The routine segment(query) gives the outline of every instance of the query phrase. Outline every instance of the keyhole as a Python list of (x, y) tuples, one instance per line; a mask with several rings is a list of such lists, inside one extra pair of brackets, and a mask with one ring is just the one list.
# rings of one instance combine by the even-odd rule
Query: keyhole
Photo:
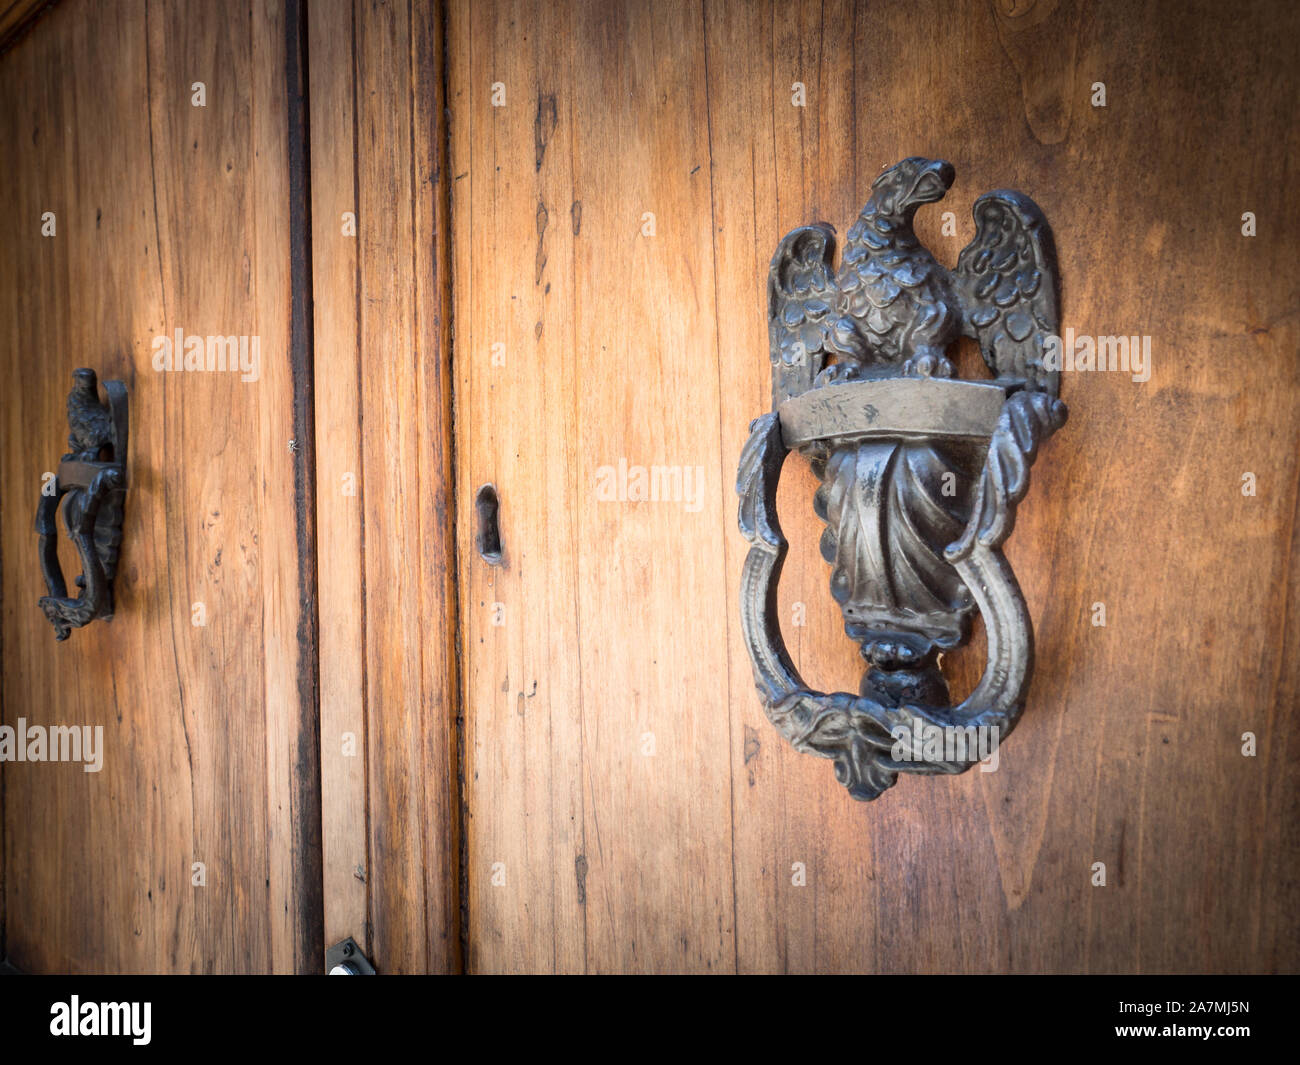
[(476, 548), (482, 559), (490, 565), (502, 565), (503, 555), (498, 518), (499, 514), (499, 501), (496, 489), (493, 484), (485, 484), (476, 493), (475, 508), (477, 519)]

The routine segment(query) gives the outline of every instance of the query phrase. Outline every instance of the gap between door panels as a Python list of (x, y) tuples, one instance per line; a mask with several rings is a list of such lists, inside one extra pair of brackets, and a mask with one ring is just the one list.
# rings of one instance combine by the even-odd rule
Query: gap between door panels
[(299, 765), (293, 768), (294, 795), (298, 808), (293, 822), (298, 832), (292, 846), (304, 891), (298, 906), (295, 956), (302, 965), (306, 959), (324, 957), (322, 883), (319, 873), (312, 875), (312, 864), (319, 868), (321, 849), (318, 622), (317, 601), (316, 515), (314, 493), (316, 471), (313, 363), (310, 168), (310, 124), (307, 95), (308, 64), (305, 0), (286, 0), (284, 12), (285, 40), (285, 81), (288, 176), (290, 275), (289, 356), (293, 385), (292, 440), (296, 442), (300, 460), (294, 464), (293, 503), (300, 611), (297, 638), (299, 666), (297, 670), (300, 753)]

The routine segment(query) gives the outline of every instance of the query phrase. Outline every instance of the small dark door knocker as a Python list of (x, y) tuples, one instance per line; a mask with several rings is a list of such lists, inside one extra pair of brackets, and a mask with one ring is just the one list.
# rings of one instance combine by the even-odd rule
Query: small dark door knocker
[[(1052, 346), (1059, 343), (1059, 294), (1053, 239), (1039, 207), (1017, 191), (997, 190), (981, 196), (972, 207), (977, 233), (949, 272), (918, 242), (912, 224), (918, 206), (943, 199), (953, 180), (953, 167), (943, 161), (909, 157), (880, 175), (868, 203), (847, 234), (841, 264), (833, 266), (834, 230), (825, 223), (800, 227), (784, 237), (771, 263), (768, 287), (773, 409), (752, 423), (738, 473), (740, 529), (750, 544), (742, 579), (741, 622), (764, 711), (795, 749), (834, 759), (837, 779), (859, 800), (875, 799), (901, 773), (961, 773), (985, 757), (1012, 731), (1022, 711), (1032, 665), (1032, 628), (1027, 609), (1001, 546), (1009, 535), (1037, 448), (1066, 418)], [(820, 551), (831, 567), (831, 592), (867, 665), (858, 694), (810, 691), (786, 651), (777, 618), (776, 588), (787, 547), (776, 515), (776, 489), (784, 459), (792, 448), (806, 455), (820, 480), (813, 507), (825, 524)], [(986, 622), (988, 662), (981, 681), (968, 698), (954, 707), (937, 661), (940, 652), (965, 642), (976, 608)], [(962, 334), (977, 340), (994, 380), (955, 380), (945, 349)]]
[[(36, 519), (41, 566), (48, 592), (38, 603), (54, 627), (58, 641), (66, 640), (72, 628), (84, 626), (96, 618), (110, 620), (113, 614), (113, 584), (121, 540), (125, 497), (128, 432), (127, 389), (122, 381), (104, 382), (107, 404), (100, 401), (95, 371), (85, 368), (74, 371), (74, 387), (67, 399), (70, 451), (63, 456), (55, 480), (43, 488)], [(58, 557), (57, 516), (62, 502), (65, 529), (78, 550), (83, 572), (74, 580), (80, 594), (70, 599)]]

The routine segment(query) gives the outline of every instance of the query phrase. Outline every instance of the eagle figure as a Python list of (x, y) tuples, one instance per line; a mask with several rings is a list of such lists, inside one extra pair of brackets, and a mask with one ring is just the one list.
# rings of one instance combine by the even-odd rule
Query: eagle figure
[(67, 398), (67, 411), (70, 430), (69, 439), (70, 457), (85, 461), (94, 461), (99, 458), (99, 452), (112, 441), (113, 425), (111, 414), (107, 406), (101, 402), (98, 391), (97, 375), (93, 370), (83, 368), (74, 371), (74, 387)]
[[(824, 223), (799, 227), (783, 238), (772, 261), (768, 289), (774, 408), (800, 393), (849, 381), (902, 376), (952, 377), (946, 348), (961, 335), (975, 338), (993, 375), (1010, 395), (1020, 391), (1058, 393), (1059, 373), (1043, 364), (1047, 339), (1059, 332), (1057, 271), (1051, 232), (1039, 207), (1019, 192), (999, 190), (981, 195), (972, 206), (977, 233), (949, 271), (916, 238), (912, 222), (919, 206), (943, 199), (955, 175), (948, 161), (910, 157), (885, 170), (873, 183), (871, 197), (847, 234), (841, 264), (834, 266), (834, 229)], [(820, 550), (831, 567), (831, 591), (843, 611), (846, 629), (875, 671), (862, 690), (941, 703), (947, 694), (933, 688), (944, 683), (930, 666), (938, 652), (964, 641), (974, 603), (968, 588), (943, 553), (967, 525), (984, 452), (971, 441), (899, 438), (810, 445), (807, 450), (820, 483), (814, 503), (826, 525)]]
[(919, 206), (941, 200), (952, 184), (955, 169), (947, 161), (910, 157), (885, 170), (873, 184), (871, 197), (848, 232), (839, 269), (833, 267), (834, 229), (825, 223), (799, 227), (783, 238), (772, 261), (768, 291), (775, 402), (819, 385), (878, 376), (952, 376), (945, 349), (960, 335), (975, 338), (993, 375), (1010, 386), (1057, 393), (1057, 373), (1043, 368), (1044, 341), (1059, 329), (1057, 274), (1052, 236), (1041, 211), (1031, 199), (1013, 190), (995, 190), (977, 198), (972, 209), (977, 232), (950, 272), (917, 240), (912, 223)]

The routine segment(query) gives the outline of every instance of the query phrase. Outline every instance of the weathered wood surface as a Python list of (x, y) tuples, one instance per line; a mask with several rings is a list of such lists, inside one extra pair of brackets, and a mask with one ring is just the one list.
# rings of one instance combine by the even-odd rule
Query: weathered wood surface
[(52, 7), (54, 0), (8, 0), (0, 5), (0, 54), (13, 47), (22, 36), (31, 30), (43, 15)]
[(327, 945), (352, 935), (381, 972), (450, 971), (460, 965), (458, 884), (454, 623), (449, 486), (451, 445), (445, 150), (441, 14), (436, 5), (358, 2), (310, 5), (312, 194), (319, 520), (324, 918)]
[[(12, 223), (0, 254), (5, 401), (0, 419), (0, 526), (3, 532), (3, 721), (103, 726), (105, 751), (100, 773), (72, 764), (3, 764), (5, 951), (25, 971), (278, 971), (319, 968), (321, 954), (318, 767), (313, 620), (314, 538), (303, 262), (305, 206), (291, 194), (291, 178), (303, 159), (293, 124), (298, 73), (296, 13), (273, 1), (257, 13), (218, 4), (61, 4), (0, 61), (0, 181)], [(73, 368), (85, 365), (128, 384), (131, 407), (129, 489), (114, 621), (93, 624), (59, 645), (37, 607), (42, 585), (31, 522), (44, 471), (54, 469), (67, 440), (65, 405)], [(235, 373), (154, 371), (152, 339), (180, 328), (187, 334), (260, 337), (260, 376), (246, 383)], [(42, 236), (42, 213), (55, 213), (55, 236)], [(206, 886), (192, 885), (195, 861), (206, 866)], [(205, 84), (206, 106), (192, 105), (195, 81)]]
[[(314, 4), (249, 12), (217, 5), (63, 3), (0, 60), (0, 180), (16, 224), (0, 258), (7, 402), (0, 417), (2, 721), (104, 724), (106, 767), (3, 765), (3, 951), (26, 970), (316, 970), (324, 945), (351, 933), (385, 972), (459, 967), (475, 970), (1134, 971), (1295, 969), (1298, 963), (1296, 516), (1300, 474), (1293, 196), (1296, 13), (1286, 4), (803, 5), (631, 3)], [(1067, 374), (1071, 422), (1043, 452), (1009, 552), (1037, 625), (1039, 664), (1027, 714), (993, 774), (903, 782), (869, 807), (848, 801), (825, 762), (788, 752), (760, 713), (735, 618), (742, 556), (731, 482), (749, 421), (768, 404), (764, 275), (780, 235), (811, 219), (848, 227), (879, 167), (908, 154), (944, 155), (958, 167), (957, 187), (918, 219), (921, 236), (949, 264), (972, 234), (968, 203), (992, 186), (1021, 187), (1045, 208), (1061, 247), (1065, 323), (1080, 333), (1151, 335), (1153, 375)], [(132, 482), (116, 619), (56, 644), (42, 616), (31, 518), (41, 478), (65, 447), (64, 399), (78, 364), (132, 387)], [(793, 549), (781, 590), (787, 642), (810, 683), (853, 688), (860, 667), (827, 591), (809, 473), (792, 459), (779, 501)], [(261, 379), (153, 372), (151, 339), (180, 327), (193, 334), (260, 335)], [(689, 471), (682, 502), (603, 501), (635, 467)], [(500, 492), (503, 565), (476, 556), (474, 493), (490, 481)], [(980, 638), (949, 661), (958, 695), (982, 669)], [(308, 125), (297, 92), (298, 32), (306, 34)], [(464, 787), (456, 792), (457, 696), (465, 716)], [(459, 581), (449, 556), (453, 484)], [(191, 862), (207, 863), (207, 887), (190, 887)], [(57, 213), (57, 237), (39, 235), (43, 211)]]
[[(1169, 971), (1294, 969), (1300, 962), (1295, 711), (1300, 700), (1297, 623), (1297, 298), (1291, 261), (1300, 223), (1288, 185), (1296, 147), (1295, 11), (1288, 5), (637, 4), (474, 3), (451, 8), (449, 37), (458, 509), (466, 748), (468, 963), (471, 970)], [(760, 714), (735, 616), (744, 543), (735, 529), (734, 467), (749, 421), (768, 405), (764, 276), (780, 235), (806, 221), (852, 222), (879, 167), (915, 153), (953, 161), (959, 181), (942, 206), (921, 212), (919, 234), (949, 264), (973, 234), (968, 204), (989, 187), (1023, 188), (1045, 208), (1060, 247), (1065, 323), (1079, 333), (1151, 335), (1154, 367), (1145, 384), (1118, 373), (1066, 375), (1070, 424), (1043, 452), (1009, 552), (1038, 628), (1038, 666), (1027, 713), (995, 773), (903, 781), (873, 806), (849, 802), (825, 762), (789, 752)], [(792, 550), (781, 590), (787, 639), (805, 678), (824, 687), (855, 688), (860, 667), (827, 591), (809, 473), (792, 462), (780, 494)], [(598, 500), (600, 466), (702, 468), (701, 506)], [(504, 565), (492, 568), (474, 556), (473, 493), (488, 481), (500, 491)], [(956, 690), (969, 690), (983, 665), (974, 646), (953, 661)], [(1091, 886), (1092, 863), (1106, 863), (1107, 887)], [(943, 209), (956, 212), (956, 236), (941, 233)], [(1092, 107), (1093, 83), (1106, 83), (1106, 107)], [(806, 85), (807, 107), (792, 106), (793, 82)], [(1257, 757), (1241, 755), (1246, 731), (1257, 735)], [(1245, 211), (1257, 216), (1257, 236), (1242, 235)]]

